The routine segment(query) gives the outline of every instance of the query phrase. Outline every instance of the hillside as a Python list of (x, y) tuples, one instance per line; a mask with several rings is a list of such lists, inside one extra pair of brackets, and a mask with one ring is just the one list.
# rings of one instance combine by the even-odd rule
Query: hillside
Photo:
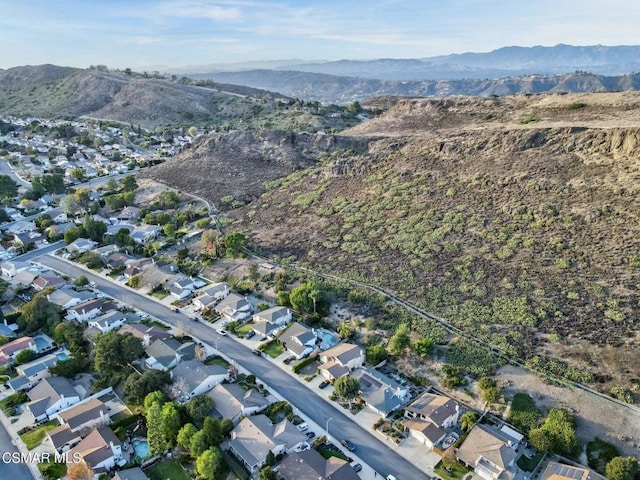
[(604, 91), (621, 91), (640, 90), (640, 74), (631, 74), (616, 76), (607, 76), (585, 73), (575, 73), (556, 75), (522, 75), (491, 79), (487, 77), (445, 80), (381, 80), (368, 78), (331, 75), (319, 73), (292, 71), (254, 70), (247, 71), (189, 75), (193, 78), (213, 80), (275, 91), (288, 96), (325, 102), (349, 103), (355, 100), (361, 101), (376, 96), (392, 95), (396, 96), (432, 97), (471, 95), (485, 97), (495, 95), (503, 96), (521, 93), (584, 93)]
[[(224, 133), (216, 133), (200, 137), (192, 147), (165, 163), (156, 166), (142, 173), (144, 177), (155, 179), (179, 189), (202, 196), (212, 201), (222, 209), (229, 208), (232, 202), (246, 203), (256, 198), (265, 191), (264, 183), (275, 181), (295, 172), (315, 165), (319, 156), (324, 153), (347, 149), (366, 149), (368, 139), (319, 134), (300, 133), (282, 131), (238, 132)], [(226, 202), (220, 202), (224, 198)]]
[(93, 69), (84, 70), (50, 65), (15, 67), (0, 71), (0, 114), (49, 117), (82, 116), (119, 121), (151, 128), (170, 126), (208, 126), (217, 130), (259, 128), (278, 128), (294, 130), (316, 130), (320, 128), (333, 127), (337, 121), (289, 108), (289, 100), (281, 95), (241, 86), (210, 83), (200, 86), (144, 75)]
[(344, 133), (370, 140), (362, 149), (336, 150), (317, 165), (270, 186), (270, 190), (257, 201), (234, 213), (238, 224), (264, 252), (285, 257), (294, 255), (301, 264), (383, 286), (489, 341), (511, 354), (536, 362), (548, 357), (569, 360), (578, 379), (593, 374), (598, 388), (607, 391), (612, 385), (638, 385), (640, 326), (639, 304), (640, 253), (638, 249), (640, 193), (640, 93), (612, 93), (608, 94), (519, 96), (502, 98), (403, 99), (396, 102), (385, 114)]

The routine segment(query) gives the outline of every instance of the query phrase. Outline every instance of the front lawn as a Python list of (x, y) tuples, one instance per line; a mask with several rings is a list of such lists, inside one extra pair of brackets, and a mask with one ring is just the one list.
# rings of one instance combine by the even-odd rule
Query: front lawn
[(323, 458), (328, 459), (331, 457), (334, 457), (339, 458), (348, 462), (350, 461), (349, 457), (348, 457), (341, 452), (333, 449), (327, 448), (323, 448), (318, 451)]
[(51, 420), (31, 430), (20, 435), (21, 438), (26, 445), (29, 450), (33, 449), (41, 444), (44, 438), (47, 431), (51, 430), (59, 425), (58, 420)]
[(39, 463), (38, 468), (42, 473), (45, 479), (50, 480), (56, 480), (65, 477), (67, 470), (67, 466), (63, 463), (58, 463), (49, 462), (45, 463)]
[(206, 364), (204, 365), (217, 365), (222, 367), (226, 369), (228, 369), (230, 365), (228, 362), (221, 357), (216, 355), (217, 356), (212, 356), (206, 359), (204, 363)]
[(155, 320), (152, 320), (148, 318), (144, 319), (139, 323), (141, 323), (150, 327), (155, 326), (164, 330), (168, 330), (171, 328), (170, 327), (163, 323)]
[(253, 327), (253, 323), (247, 323), (240, 326), (235, 329), (235, 332), (237, 336), (243, 338), (251, 331)]
[(169, 295), (169, 292), (165, 290), (160, 290), (152, 293), (152, 296), (156, 298), (161, 300), (165, 298)]
[(465, 474), (472, 470), (461, 463), (456, 461), (450, 462), (445, 468), (442, 461), (434, 468), (434, 472), (438, 474), (442, 479), (447, 480), (459, 480), (463, 478)]
[(260, 346), (259, 349), (274, 359), (281, 355), (284, 351), (284, 347), (281, 343), (276, 340), (272, 340), (266, 344)]
[(176, 462), (172, 460), (169, 460), (158, 463), (145, 472), (150, 480), (165, 480), (169, 479), (174, 480), (190, 480), (191, 478), (189, 474)]

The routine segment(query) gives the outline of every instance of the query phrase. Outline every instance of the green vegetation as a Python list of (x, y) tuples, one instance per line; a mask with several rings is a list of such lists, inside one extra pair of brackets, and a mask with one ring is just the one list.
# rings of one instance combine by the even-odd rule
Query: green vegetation
[(21, 438), (29, 450), (31, 450), (40, 445), (45, 437), (47, 431), (51, 430), (59, 425), (58, 420), (51, 420), (36, 427), (24, 433), (20, 434)]
[(479, 377), (493, 374), (497, 368), (505, 363), (496, 358), (496, 356), (484, 347), (473, 344), (467, 341), (460, 341), (452, 345), (447, 352), (447, 360), (448, 364), (458, 367), (464, 372)]
[(518, 459), (517, 463), (518, 467), (525, 471), (529, 472), (533, 472), (543, 458), (545, 454), (544, 452), (537, 452), (532, 458), (528, 458), (524, 455), (521, 455)]
[(519, 393), (514, 395), (509, 412), (509, 420), (516, 428), (518, 430), (526, 434), (531, 430), (539, 426), (542, 418), (542, 414), (531, 397), (525, 393)]
[(616, 446), (597, 437), (588, 443), (586, 449), (588, 464), (589, 467), (602, 474), (606, 474), (606, 466), (613, 458), (618, 457), (620, 453)]
[(530, 442), (537, 450), (547, 453), (553, 452), (565, 455), (574, 456), (580, 451), (581, 446), (575, 430), (575, 420), (571, 412), (561, 409), (555, 408), (550, 410), (546, 419), (542, 426), (531, 430), (529, 436)]
[(228, 362), (221, 357), (216, 355), (217, 356), (212, 356), (207, 358), (204, 363), (207, 365), (217, 365), (222, 367), (226, 369), (228, 369), (230, 365)]
[(227, 466), (239, 480), (249, 480), (250, 476), (246, 470), (236, 461), (227, 453), (223, 453), (223, 460)]
[(297, 374), (306, 366), (311, 364), (315, 362), (315, 358), (311, 357), (307, 357), (294, 365), (293, 364), (292, 371)]
[(334, 457), (347, 461), (349, 461), (349, 457), (348, 457), (341, 452), (336, 449), (322, 448), (318, 451), (323, 458), (328, 459), (332, 457)]
[(67, 470), (66, 464), (62, 463), (47, 462), (45, 463), (39, 463), (38, 468), (42, 473), (46, 480), (57, 480), (61, 478), (65, 477)]
[(582, 109), (586, 107), (586, 104), (583, 102), (576, 101), (576, 102), (569, 103), (566, 107), (567, 110), (578, 110)]
[(452, 462), (447, 462), (446, 466), (443, 460), (434, 468), (434, 472), (439, 476), (445, 480), (461, 480), (467, 473), (472, 470), (461, 463), (456, 461)]
[(610, 461), (606, 466), (606, 477), (610, 480), (635, 480), (638, 476), (638, 460), (630, 456), (626, 457), (617, 456)]
[(175, 480), (190, 480), (191, 476), (184, 470), (180, 464), (173, 460), (165, 460), (155, 465), (146, 471), (146, 473), (150, 480), (164, 480), (168, 479)]
[(15, 406), (29, 401), (29, 398), (25, 392), (18, 392), (8, 396), (0, 401), (0, 407), (7, 416), (14, 416), (13, 407)]
[(260, 345), (259, 348), (260, 350), (268, 355), (272, 358), (276, 358), (284, 352), (284, 348), (283, 344), (276, 340), (272, 340), (267, 343)]

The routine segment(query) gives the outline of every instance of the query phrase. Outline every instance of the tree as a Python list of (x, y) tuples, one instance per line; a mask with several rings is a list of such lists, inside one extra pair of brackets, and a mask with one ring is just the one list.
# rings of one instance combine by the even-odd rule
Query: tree
[(61, 317), (59, 307), (48, 300), (46, 296), (48, 292), (44, 291), (37, 294), (27, 303), (23, 306), (21, 314), (17, 321), (18, 326), (27, 333), (33, 332), (41, 328), (50, 331), (61, 321)]
[(186, 423), (179, 431), (177, 437), (177, 443), (186, 450), (189, 450), (192, 440), (194, 436), (198, 431), (196, 427), (191, 423)]
[(115, 193), (118, 189), (118, 185), (115, 179), (113, 178), (109, 178), (105, 185), (107, 192), (111, 193)]
[(174, 237), (176, 232), (176, 228), (174, 224), (170, 223), (168, 223), (164, 225), (163, 230), (164, 233), (167, 237), (172, 238)]
[(234, 425), (231, 419), (223, 419), (221, 423), (221, 428), (223, 436), (226, 437), (229, 435), (234, 428)]
[(149, 452), (153, 455), (159, 455), (165, 450), (166, 442), (163, 434), (163, 430), (162, 407), (157, 403), (153, 403), (147, 411), (145, 417), (146, 417), (147, 433), (149, 445)]
[(195, 425), (202, 426), (205, 418), (210, 414), (214, 407), (214, 403), (210, 396), (204, 395), (199, 395), (189, 401), (186, 405), (186, 413)]
[(137, 182), (133, 176), (127, 176), (122, 179), (122, 183), (124, 191), (127, 192), (133, 192), (137, 190), (138, 186)]
[(189, 449), (191, 456), (195, 458), (199, 457), (209, 446), (207, 440), (206, 435), (204, 431), (200, 430), (193, 435)]
[(397, 328), (395, 332), (390, 339), (388, 344), (389, 350), (392, 354), (398, 355), (402, 353), (405, 348), (409, 346), (410, 342), (410, 329), (408, 324), (402, 322)]
[(475, 413), (471, 411), (466, 411), (460, 418), (460, 424), (462, 429), (466, 431), (469, 431), (477, 421), (477, 417)]
[(358, 396), (360, 390), (360, 386), (358, 380), (350, 376), (346, 375), (339, 378), (334, 382), (334, 393), (340, 398), (346, 400), (352, 400)]
[(91, 480), (94, 478), (95, 472), (90, 468), (86, 462), (82, 461), (82, 462), (73, 463), (68, 466), (66, 473), (66, 478), (69, 480)]
[(75, 178), (80, 182), (82, 182), (86, 181), (86, 170), (81, 167), (77, 167), (71, 170), (71, 175)]
[(81, 275), (73, 282), (75, 286), (80, 287), (84, 286), (90, 283), (87, 277), (83, 275)]
[(164, 405), (167, 401), (166, 395), (161, 391), (157, 390), (150, 393), (145, 396), (143, 406), (143, 411), (145, 412), (154, 404)]
[(9, 203), (12, 199), (16, 197), (18, 193), (17, 184), (12, 178), (7, 175), (1, 174), (0, 177), (0, 203), (5, 205)]
[(128, 333), (121, 335), (114, 331), (98, 336), (97, 336), (94, 352), (94, 366), (97, 371), (104, 374), (112, 374), (121, 370), (127, 365), (134, 360), (141, 357), (144, 351), (143, 347), (139, 339)]
[(554, 445), (553, 440), (547, 431), (542, 428), (535, 428), (530, 431), (529, 436), (529, 441), (538, 451), (546, 453), (550, 453), (553, 449)]
[(229, 258), (235, 258), (242, 250), (246, 245), (246, 239), (244, 235), (240, 232), (234, 231), (224, 236), (222, 240), (224, 245), (225, 251), (225, 255)]
[(35, 359), (37, 355), (34, 351), (29, 349), (25, 349), (16, 354), (15, 358), (15, 362), (18, 366), (19, 365), (23, 364)]
[(107, 227), (105, 223), (101, 221), (95, 220), (91, 215), (86, 215), (84, 220), (83, 227), (86, 235), (92, 240), (97, 242), (101, 242), (105, 233), (107, 232)]
[(478, 381), (478, 386), (481, 392), (482, 399), (486, 403), (495, 403), (499, 401), (501, 396), (500, 390), (495, 379), (484, 377)]
[(71, 244), (76, 240), (85, 236), (85, 232), (83, 226), (74, 226), (67, 229), (64, 234), (64, 240), (67, 245)]
[(630, 456), (626, 457), (619, 456), (614, 458), (607, 464), (605, 469), (606, 473), (606, 477), (610, 480), (633, 480), (637, 477), (638, 471), (638, 461), (634, 458)]
[(428, 356), (431, 352), (435, 343), (430, 337), (424, 337), (414, 342), (413, 347), (413, 351), (418, 355), (423, 358)]
[(173, 402), (167, 402), (162, 407), (162, 428), (166, 449), (175, 446), (176, 438), (181, 426), (181, 414), (179, 406)]
[(258, 475), (258, 479), (261, 480), (276, 480), (277, 477), (275, 472), (268, 466), (266, 466), (260, 470)]
[(142, 403), (147, 394), (157, 390), (162, 390), (171, 380), (169, 373), (153, 369), (144, 372), (140, 377), (137, 373), (132, 373), (127, 379), (125, 383), (124, 391), (127, 401), (133, 404), (138, 405)]
[(379, 345), (375, 345), (370, 347), (366, 350), (366, 357), (367, 363), (374, 366), (378, 364), (387, 359), (388, 354), (385, 348)]
[(220, 421), (217, 417), (205, 417), (203, 425), (203, 432), (205, 433), (208, 446), (219, 446), (223, 439), (221, 426)]
[(338, 326), (337, 331), (341, 338), (344, 339), (352, 337), (355, 333), (353, 329), (350, 324), (351, 323), (345, 322), (343, 322)]
[(275, 456), (271, 450), (269, 450), (266, 457), (266, 463), (269, 467), (273, 467), (276, 463), (276, 459)]
[(309, 281), (292, 289), (289, 295), (289, 300), (293, 309), (302, 313), (313, 314), (321, 317), (326, 315), (330, 304), (322, 287), (314, 282)]
[(200, 476), (206, 480), (215, 480), (218, 472), (221, 466), (222, 458), (221, 454), (218, 448), (213, 447), (206, 450), (200, 455), (198, 457), (196, 461), (196, 469)]
[(552, 408), (549, 412), (544, 424), (539, 428), (532, 429), (529, 435), (531, 444), (539, 450), (547, 453), (554, 452), (566, 455), (575, 455), (580, 449), (580, 443), (575, 430), (575, 420), (572, 413), (566, 410), (556, 408)]

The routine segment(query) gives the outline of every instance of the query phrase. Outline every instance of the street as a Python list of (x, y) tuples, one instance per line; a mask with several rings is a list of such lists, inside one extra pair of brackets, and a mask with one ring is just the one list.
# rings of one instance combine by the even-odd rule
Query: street
[(190, 319), (181, 313), (176, 313), (147, 296), (136, 293), (101, 276), (93, 274), (70, 263), (48, 255), (38, 258), (39, 263), (74, 277), (83, 275), (96, 284), (96, 288), (108, 295), (122, 302), (133, 306), (172, 325), (188, 330), (189, 334), (211, 345), (216, 344), (219, 349), (241, 366), (252, 372), (304, 414), (319, 425), (325, 425), (328, 418), (332, 419), (329, 425), (329, 434), (337, 439), (348, 438), (357, 448), (356, 452), (359, 457), (384, 476), (392, 474), (401, 479), (428, 479), (427, 475), (388, 447), (380, 440), (355, 422), (341, 409), (319, 397), (305, 385), (300, 382), (292, 380), (290, 376), (264, 358), (254, 355), (251, 350), (231, 338), (217, 335), (212, 327)]
[[(35, 478), (26, 464), (22, 463), (8, 463), (4, 461), (10, 456), (6, 455), (0, 458), (0, 479), (6, 479), (23, 480)], [(3, 425), (0, 425), (0, 455), (6, 452), (8, 453), (19, 452), (19, 450), (13, 445), (11, 437)]]

